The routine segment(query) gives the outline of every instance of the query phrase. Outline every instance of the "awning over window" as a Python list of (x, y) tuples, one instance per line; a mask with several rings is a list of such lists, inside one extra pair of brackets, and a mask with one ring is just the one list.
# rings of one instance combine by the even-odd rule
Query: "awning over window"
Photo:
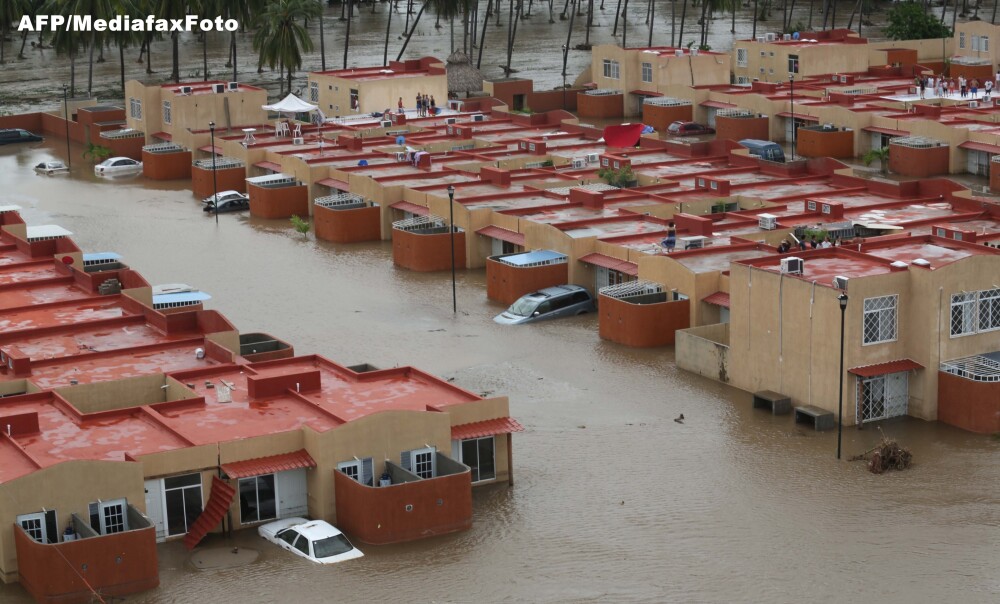
[(513, 418), (507, 417), (493, 419), (452, 426), (452, 440), (462, 440), (524, 431), (523, 426)]
[(425, 216), (429, 214), (429, 208), (405, 201), (401, 201), (390, 205), (390, 207), (396, 209), (416, 215), (421, 216)]
[(865, 378), (873, 377), (906, 371), (919, 369), (923, 369), (923, 366), (910, 359), (901, 359), (883, 363), (852, 368), (847, 371), (850, 373)]
[(646, 97), (659, 97), (663, 96), (662, 93), (651, 91), (646, 91), (639, 89), (641, 90), (634, 90), (629, 93), (631, 94)]
[(346, 182), (341, 180), (329, 178), (318, 180), (316, 184), (324, 186), (342, 191), (348, 192), (350, 191), (349, 184)]
[(780, 112), (776, 114), (778, 117), (789, 118), (793, 118), (799, 120), (808, 121), (819, 122), (819, 118), (815, 116), (807, 115), (799, 113), (784, 112)]
[(702, 299), (703, 302), (726, 308), (730, 308), (730, 297), (729, 293), (718, 291)]
[(704, 107), (720, 109), (725, 109), (734, 108), (738, 105), (717, 101), (709, 100), (701, 103), (700, 102), (700, 106)]
[(217, 146), (214, 147), (210, 145), (204, 145), (206, 146), (199, 147), (198, 150), (210, 153), (214, 153), (218, 155), (222, 155), (222, 148)]
[(232, 479), (236, 479), (271, 474), (279, 472), (303, 468), (315, 468), (317, 464), (307, 451), (303, 449), (294, 452), (224, 464), (220, 468)]
[(967, 141), (959, 145), (959, 148), (970, 150), (985, 152), (991, 154), (1000, 154), (1000, 146), (977, 142)]
[(580, 261), (605, 268), (618, 271), (633, 276), (638, 276), (638, 268), (636, 263), (618, 259), (601, 253), (592, 253), (584, 256), (579, 259)]
[(508, 229), (492, 225), (482, 228), (476, 231), (477, 234), (504, 241), (516, 245), (525, 246), (525, 235)]
[(172, 134), (165, 132), (157, 132), (153, 134), (152, 133), (152, 137), (160, 139), (164, 141), (171, 142), (172, 140)]
[(253, 165), (260, 168), (270, 170), (274, 172), (281, 172), (282, 169), (280, 165), (274, 162), (268, 161), (263, 161), (253, 164)]
[(893, 136), (909, 136), (910, 133), (906, 131), (898, 130), (888, 128), (876, 127), (872, 126), (863, 128), (864, 131), (878, 133)]

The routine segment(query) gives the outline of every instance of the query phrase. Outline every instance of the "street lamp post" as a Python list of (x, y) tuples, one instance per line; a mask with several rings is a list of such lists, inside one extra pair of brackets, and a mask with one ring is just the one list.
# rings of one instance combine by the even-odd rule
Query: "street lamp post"
[(845, 318), (848, 301), (848, 296), (842, 292), (838, 299), (841, 315), (840, 359), (840, 371), (838, 375), (839, 387), (838, 422), (837, 453), (837, 460), (841, 459), (842, 439), (842, 429), (843, 395), (844, 361)]
[(67, 152), (67, 167), (71, 169), (72, 165), (71, 157), (70, 138), (68, 107), (68, 86), (64, 84), (63, 86), (64, 98), (64, 116), (66, 140)]
[(563, 109), (566, 110), (566, 71), (567, 59), (568, 45), (562, 45), (563, 57), (562, 79), (563, 97)]
[(454, 194), (455, 190), (453, 185), (449, 185), (447, 191), (449, 198), (449, 210), (450, 218), (449, 223), (451, 250), (452, 293), (453, 295), (453, 313), (457, 313), (456, 280), (455, 242), (454, 213)]
[(797, 131), (794, 112), (794, 74), (789, 74), (790, 90), (790, 100), (792, 133), (792, 142), (791, 155), (793, 162), (795, 159), (795, 152)]
[(211, 140), (213, 187), (215, 215), (216, 224), (218, 225), (219, 205), (217, 180), (216, 167), (216, 160), (217, 156), (214, 141), (215, 122), (210, 120), (209, 124)]

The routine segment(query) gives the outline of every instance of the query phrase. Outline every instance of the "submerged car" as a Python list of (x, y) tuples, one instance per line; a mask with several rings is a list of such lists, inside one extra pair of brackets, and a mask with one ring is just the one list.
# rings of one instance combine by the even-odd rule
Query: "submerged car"
[(53, 161), (47, 161), (39, 163), (34, 167), (34, 171), (39, 174), (50, 175), (64, 173), (69, 173), (69, 168), (61, 161), (55, 160)]
[(279, 520), (262, 525), (257, 529), (260, 536), (300, 556), (321, 564), (331, 564), (362, 557), (364, 554), (353, 546), (343, 533), (333, 526), (322, 520), (309, 520), (299, 517)]
[(94, 171), (97, 176), (108, 176), (129, 175), (141, 173), (143, 169), (143, 162), (126, 157), (113, 157), (103, 161), (95, 166)]
[[(231, 199), (223, 199), (218, 206), (218, 213), (223, 213), (247, 210), (249, 207), (249, 200), (245, 198), (233, 198)], [(216, 212), (216, 206), (212, 201), (203, 206), (203, 211), (207, 213), (212, 213)]]
[(543, 289), (523, 296), (516, 301), (505, 311), (494, 317), (494, 321), (501, 324), (520, 324), (567, 316), (579, 315), (594, 311), (596, 307), (593, 298), (586, 289), (575, 285), (560, 285)]
[(212, 204), (217, 196), (220, 203), (224, 203), (231, 200), (241, 200), (249, 202), (249, 197), (246, 193), (241, 193), (235, 190), (227, 190), (216, 193), (218, 195), (212, 195), (203, 199), (202, 202), (203, 205), (212, 205)]
[(43, 137), (37, 135), (29, 131), (22, 129), (0, 129), (0, 145), (5, 145), (9, 144), (37, 142), (44, 141)]
[(694, 122), (676, 121), (670, 124), (667, 129), (667, 133), (674, 136), (691, 136), (716, 133), (714, 129), (710, 127)]

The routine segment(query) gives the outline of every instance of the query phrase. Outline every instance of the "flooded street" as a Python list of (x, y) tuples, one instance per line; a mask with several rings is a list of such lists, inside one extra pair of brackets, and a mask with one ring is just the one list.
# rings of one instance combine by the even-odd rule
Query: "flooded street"
[[(329, 567), (316, 566), (260, 540), (252, 530), (236, 534), (236, 544), (262, 551), (250, 566), (222, 571), (193, 571), (180, 542), (160, 546), (161, 587), (125, 600), (151, 603), (344, 602), (665, 602), (996, 602), (1000, 597), (1000, 441), (905, 417), (881, 425), (914, 453), (915, 465), (905, 472), (874, 476), (861, 463), (836, 462), (836, 432), (818, 433), (795, 426), (791, 418), (751, 410), (749, 395), (675, 369), (673, 349), (633, 350), (600, 340), (596, 315), (506, 328), (490, 321), (501, 308), (486, 299), (484, 270), (458, 274), (458, 316), (451, 314), (449, 275), (415, 273), (393, 267), (390, 243), (336, 245), (301, 236), (286, 222), (223, 214), (216, 225), (185, 188), (142, 180), (98, 181), (75, 149), (72, 176), (36, 176), (30, 166), (49, 158), (65, 159), (64, 148), (56, 144), (0, 153), (0, 204), (19, 204), (28, 224), (58, 224), (70, 230), (84, 251), (116, 251), (152, 283), (185, 282), (213, 294), (206, 307), (222, 311), (242, 331), (265, 331), (291, 342), (299, 354), (319, 353), (346, 364), (416, 365), (474, 392), (509, 395), (512, 413), (527, 429), (514, 437), (514, 485), (476, 489), (472, 530), (397, 546), (362, 546), (363, 559)], [(845, 458), (870, 448), (880, 435), (874, 427), (844, 430)], [(3, 604), (31, 602), (19, 585), (0, 586)], [(224, 546), (229, 541), (214, 535), (204, 545)], [(684, 412), (685, 424), (672, 421)]]
[[(15, 31), (7, 48), (9, 62), (0, 67), (0, 114), (53, 109), (62, 98), (62, 85), (70, 82), (69, 58), (50, 49), (36, 50), (29, 45), (36, 37), (30, 35), (23, 60), (15, 59), (22, 41)], [(565, 2), (553, 1), (553, 24), (549, 24), (549, 3), (533, 2), (529, 18), (527, 2), (524, 6), (524, 18), (518, 22), (511, 64), (516, 76), (534, 79), (536, 90), (550, 90), (562, 85), (562, 46), (566, 43), (570, 20), (560, 20)], [(357, 6), (351, 25), (349, 67), (381, 65), (385, 47), (387, 3), (377, 3)], [(617, 35), (613, 35), (617, 0), (596, 0), (590, 44), (622, 43), (623, 23), (627, 23), (625, 41), (629, 47), (645, 46), (649, 40), (646, 2), (627, 3), (627, 19), (619, 22)], [(681, 39), (682, 2), (658, 2), (654, 18), (653, 45), (670, 45), (672, 23), (681, 47), (698, 43), (700, 8), (689, 5)], [(426, 10), (422, 16), (408, 45), (404, 59), (432, 55), (444, 61), (452, 50), (449, 22), (442, 20), (438, 30), (432, 10)], [(509, 5), (503, 2), (499, 21), (495, 14), (486, 27), (481, 64), (481, 72), (488, 79), (502, 77), (506, 58)], [(171, 70), (171, 46), (169, 37), (152, 43), (152, 74), (147, 75), (145, 65), (138, 63), (138, 46), (125, 49), (125, 80), (168, 81)], [(746, 2), (733, 24), (731, 14), (716, 13), (709, 30), (708, 44), (714, 50), (730, 51), (734, 39), (749, 39), (753, 33), (753, 14)], [(272, 95), (278, 94), (278, 71), (257, 73), (258, 54), (252, 49), (252, 34), (237, 34), (239, 81), (266, 86)], [(120, 65), (117, 47), (105, 48), (105, 62), (94, 64), (94, 96), (121, 103)], [(338, 21), (342, 11), (340, 4), (325, 7), (324, 24), (327, 69), (342, 68), (346, 22)], [(584, 12), (574, 18), (567, 63), (567, 82), (571, 84), (590, 66), (591, 52), (574, 48), (586, 40), (586, 2), (579, 3)], [(227, 67), (230, 38), (229, 33), (211, 33), (208, 38), (206, 51), (210, 76), (225, 81), (232, 78), (232, 69)], [(203, 71), (202, 45), (196, 34), (183, 34), (179, 48), (182, 80), (201, 80)], [(321, 69), (318, 19), (307, 26), (314, 42), (314, 51), (303, 55), (303, 64), (293, 83), (293, 89), (305, 89), (305, 73)], [(407, 21), (404, 1), (391, 18), (387, 59), (394, 60), (403, 46)], [(818, 2), (789, 3), (792, 25), (821, 27), (823, 19)], [(778, 4), (771, 7), (768, 19), (757, 22), (757, 35), (781, 30), (782, 10)], [(76, 89), (80, 97), (87, 95), (88, 55), (77, 58)], [(855, 1), (837, 1), (837, 27), (846, 27)], [(478, 47), (487, 5), (481, 1), (475, 40)], [(883, 34), (876, 26), (863, 26), (862, 35), (880, 40)], [(462, 23), (455, 22), (455, 48), (461, 49)], [(872, 21), (881, 27), (887, 14), (883, 10), (872, 15)], [(421, 5), (415, 1), (410, 26)]]

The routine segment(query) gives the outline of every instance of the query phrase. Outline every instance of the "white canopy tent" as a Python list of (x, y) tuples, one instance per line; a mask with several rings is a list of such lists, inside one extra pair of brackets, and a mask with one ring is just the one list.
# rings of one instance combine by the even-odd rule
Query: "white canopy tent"
[(285, 98), (278, 102), (270, 105), (263, 105), (262, 109), (284, 114), (309, 113), (318, 110), (318, 106), (305, 102), (293, 94), (288, 94)]

